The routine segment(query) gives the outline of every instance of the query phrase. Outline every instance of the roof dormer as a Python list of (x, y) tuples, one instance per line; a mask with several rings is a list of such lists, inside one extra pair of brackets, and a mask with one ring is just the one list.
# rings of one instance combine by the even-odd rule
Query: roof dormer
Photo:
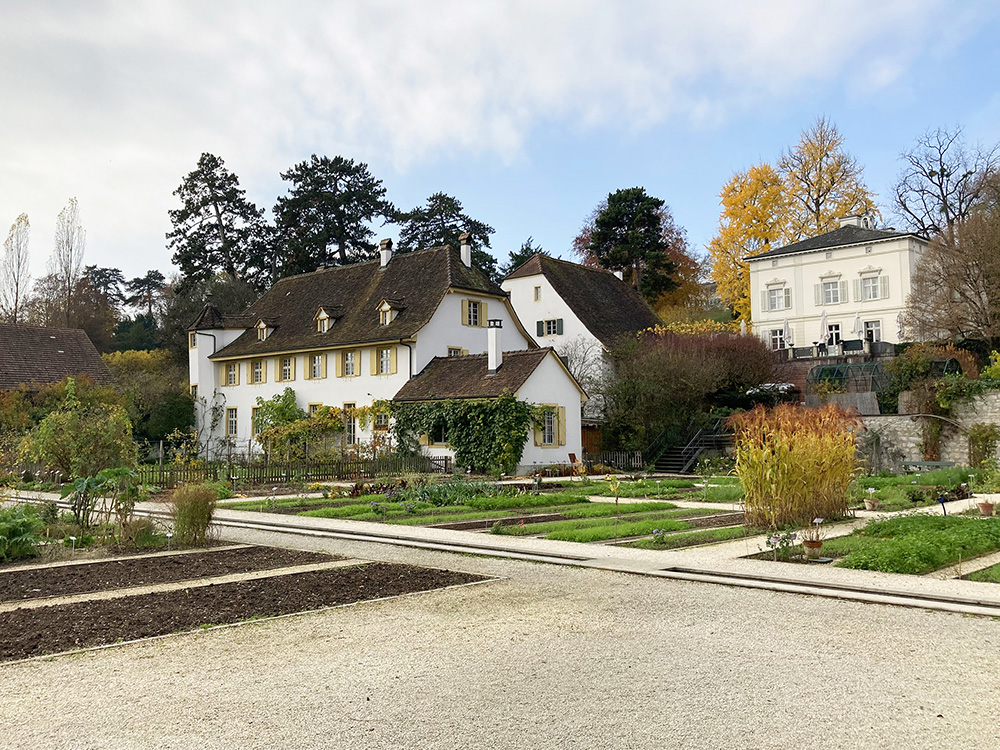
[(380, 326), (385, 326), (390, 324), (404, 308), (401, 300), (396, 299), (384, 298), (380, 303), (377, 308), (379, 315), (379, 322)]
[(254, 327), (256, 331), (258, 341), (265, 341), (274, 329), (274, 326), (262, 318), (257, 321)]
[(343, 316), (343, 308), (339, 305), (334, 306), (326, 305), (320, 305), (313, 319), (315, 321), (317, 332), (322, 333), (327, 333), (334, 324), (336, 320)]

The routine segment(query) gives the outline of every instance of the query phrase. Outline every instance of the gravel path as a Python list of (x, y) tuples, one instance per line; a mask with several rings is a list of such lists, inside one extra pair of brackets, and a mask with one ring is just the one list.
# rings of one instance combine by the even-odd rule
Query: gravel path
[(995, 669), (1000, 623), (985, 619), (579, 569), (359, 543), (316, 541), (315, 546), (340, 555), (427, 565), (507, 577), (502, 581), (167, 639), (76, 656), (0, 667), (0, 718), (19, 747), (72, 748), (491, 748), (849, 748), (995, 748), (1000, 746), (1000, 673)]

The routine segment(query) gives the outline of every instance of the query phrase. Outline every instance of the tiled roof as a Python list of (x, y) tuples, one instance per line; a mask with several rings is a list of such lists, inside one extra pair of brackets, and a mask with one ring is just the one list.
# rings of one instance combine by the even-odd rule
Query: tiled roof
[(35, 383), (39, 384), (59, 382), (68, 376), (86, 375), (99, 385), (113, 385), (114, 380), (99, 354), (83, 330), (63, 329), (0, 324), (0, 389), (7, 390), (23, 384)]
[[(536, 254), (506, 277), (510, 279), (523, 278), (541, 274), (546, 277), (554, 289), (591, 333), (607, 347), (612, 347), (621, 336), (651, 327), (661, 322), (639, 293), (612, 273), (602, 269), (595, 269), (541, 254)], [(533, 321), (524, 320), (529, 329), (533, 331)]]
[(456, 357), (434, 357), (418, 375), (407, 382), (394, 397), (394, 401), (418, 401), (457, 398), (494, 398), (506, 393), (515, 393), (527, 380), (546, 356), (553, 351), (550, 347), (526, 350), (504, 352), (501, 365), (493, 376), (487, 375), (488, 359), (487, 354), (481, 354)]
[[(259, 319), (277, 322), (273, 332), (263, 341), (258, 341), (256, 331), (249, 329), (211, 358), (254, 355), (340, 345), (406, 339), (415, 335), (430, 319), (450, 287), (498, 297), (506, 297), (504, 292), (477, 269), (464, 266), (457, 251), (443, 246), (394, 256), (384, 269), (378, 260), (327, 269), (282, 279), (238, 317), (252, 321), (250, 327)], [(341, 314), (325, 333), (319, 333), (314, 319), (320, 306)], [(391, 300), (400, 306), (398, 314), (385, 326), (380, 325), (378, 307), (383, 300)]]
[(754, 260), (838, 247), (863, 244), (909, 236), (917, 236), (912, 233), (887, 230), (869, 229), (852, 225), (845, 225), (829, 232), (747, 258), (747, 260)]

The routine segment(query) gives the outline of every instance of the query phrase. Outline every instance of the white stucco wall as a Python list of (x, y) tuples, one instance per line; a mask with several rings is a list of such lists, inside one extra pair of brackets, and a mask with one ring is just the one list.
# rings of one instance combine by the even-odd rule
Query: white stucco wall
[[(821, 338), (821, 316), (826, 310), (829, 324), (840, 324), (842, 341), (859, 337), (852, 333), (856, 316), (859, 312), (862, 322), (877, 321), (881, 324), (881, 340), (896, 343), (900, 341), (897, 332), (897, 315), (905, 309), (915, 265), (926, 245), (912, 236), (888, 240), (819, 250), (775, 258), (749, 259), (751, 318), (754, 332), (770, 344), (770, 330), (782, 328), (785, 318), (789, 320), (794, 346), (810, 346)], [(888, 296), (882, 299), (866, 300), (856, 298), (855, 279), (875, 275), (888, 277)], [(814, 284), (836, 280), (847, 281), (847, 299), (837, 304), (819, 305), (815, 303)], [(763, 310), (762, 295), (767, 289), (786, 288), (791, 289), (791, 308), (768, 311)]]
[[(568, 341), (581, 337), (597, 342), (597, 338), (588, 330), (563, 299), (558, 295), (544, 275), (538, 275), (503, 280), (501, 287), (509, 293), (512, 306), (528, 333), (539, 346), (551, 346), (557, 349)], [(537, 321), (563, 319), (563, 335), (537, 336)], [(541, 297), (537, 302), (534, 298), (535, 287), (540, 287)]]
[(565, 407), (566, 421), (566, 441), (565, 445), (545, 446), (535, 446), (533, 431), (529, 429), (521, 462), (522, 467), (540, 466), (569, 463), (569, 454), (573, 453), (578, 459), (582, 458), (581, 401), (580, 392), (554, 354), (550, 354), (539, 365), (530, 377), (515, 395), (519, 400), (538, 405), (545, 404)]

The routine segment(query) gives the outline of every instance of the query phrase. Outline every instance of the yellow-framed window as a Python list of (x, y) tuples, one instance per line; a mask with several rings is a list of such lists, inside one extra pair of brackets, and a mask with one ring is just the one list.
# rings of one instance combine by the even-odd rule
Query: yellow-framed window
[(276, 358), (276, 380), (280, 382), (295, 381), (295, 357), (290, 356)]
[(226, 433), (227, 437), (236, 437), (238, 430), (238, 411), (237, 407), (227, 407), (226, 412)]

